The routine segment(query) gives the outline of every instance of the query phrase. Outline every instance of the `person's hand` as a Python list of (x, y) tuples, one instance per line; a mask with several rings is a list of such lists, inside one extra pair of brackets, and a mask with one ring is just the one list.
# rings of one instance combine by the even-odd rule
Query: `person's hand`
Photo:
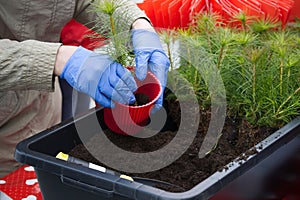
[(152, 111), (154, 112), (158, 110), (162, 107), (163, 99), (163, 92), (165, 88), (166, 84), (168, 71), (170, 64), (169, 58), (165, 53), (163, 49), (158, 34), (153, 31), (149, 31), (145, 29), (133, 29), (131, 33), (132, 35), (132, 40), (134, 51), (136, 58), (136, 76), (139, 80), (143, 80), (146, 76), (148, 70), (150, 70), (159, 80), (161, 84), (162, 88), (162, 93), (155, 105)]
[(135, 81), (129, 70), (125, 68), (118, 63), (113, 61), (109, 55), (95, 53), (82, 47), (78, 47), (75, 51), (67, 61), (61, 73), (60, 72), (60, 77), (64, 79), (74, 88), (79, 91), (87, 94), (92, 97), (95, 101), (105, 107), (114, 107), (114, 103), (110, 100), (114, 100), (123, 104), (129, 104), (134, 102), (135, 98), (133, 92), (138, 88)]

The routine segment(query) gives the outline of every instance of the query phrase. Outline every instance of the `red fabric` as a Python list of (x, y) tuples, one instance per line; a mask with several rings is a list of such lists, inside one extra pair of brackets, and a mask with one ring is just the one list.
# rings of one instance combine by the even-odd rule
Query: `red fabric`
[(90, 50), (92, 50), (103, 45), (104, 45), (105, 38), (95, 32), (82, 24), (78, 22), (74, 19), (72, 19), (65, 25), (61, 32), (61, 42), (65, 45), (82, 46)]

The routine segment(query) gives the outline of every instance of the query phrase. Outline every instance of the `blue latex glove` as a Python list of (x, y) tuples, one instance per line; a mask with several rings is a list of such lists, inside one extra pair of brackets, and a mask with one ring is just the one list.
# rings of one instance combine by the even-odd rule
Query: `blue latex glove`
[(74, 88), (79, 91), (87, 94), (100, 104), (105, 107), (114, 107), (115, 104), (110, 100), (118, 101), (123, 104), (129, 104), (134, 102), (135, 98), (133, 92), (138, 88), (135, 81), (129, 70), (125, 68), (118, 63), (113, 61), (109, 55), (95, 53), (82, 47), (78, 47), (78, 48), (73, 54), (67, 62), (60, 77), (64, 79)]
[(143, 80), (146, 76), (148, 70), (150, 70), (159, 80), (161, 84), (162, 88), (162, 93), (155, 105), (152, 111), (154, 112), (158, 110), (162, 107), (163, 99), (163, 92), (165, 88), (166, 84), (168, 71), (170, 64), (169, 58), (164, 52), (158, 35), (154, 32), (143, 29), (134, 29), (131, 33), (133, 46), (136, 59), (136, 76), (139, 80)]

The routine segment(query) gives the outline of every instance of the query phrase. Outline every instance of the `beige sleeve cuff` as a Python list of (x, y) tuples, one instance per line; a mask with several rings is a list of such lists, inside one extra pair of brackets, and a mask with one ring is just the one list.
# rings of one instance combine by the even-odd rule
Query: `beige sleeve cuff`
[[(33, 40), (28, 40), (21, 42), (19, 42), (5, 39), (0, 41), (0, 50), (4, 50), (2, 51), (5, 52), (0, 54), (0, 67), (1, 71), (0, 80), (0, 91), (19, 90), (33, 90), (54, 91), (54, 84), (53, 73), (54, 67), (57, 51), (61, 44), (59, 43), (55, 43), (41, 42)], [(5, 49), (1, 48), (5, 47)]]
[(145, 12), (138, 7), (133, 1), (129, 0), (117, 0), (115, 1), (121, 5), (114, 13), (115, 16), (114, 17), (116, 21), (117, 29), (118, 30), (121, 32), (125, 32), (130, 30), (132, 25), (136, 20), (140, 18), (144, 18), (148, 20), (150, 23), (150, 19), (146, 16)]

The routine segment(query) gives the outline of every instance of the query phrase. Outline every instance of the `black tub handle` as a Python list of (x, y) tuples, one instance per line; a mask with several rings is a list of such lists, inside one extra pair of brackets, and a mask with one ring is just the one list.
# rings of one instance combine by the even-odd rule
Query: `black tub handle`
[(86, 191), (90, 193), (91, 192), (95, 193), (97, 195), (108, 198), (112, 197), (114, 192), (112, 191), (107, 190), (102, 188), (100, 188), (96, 186), (90, 185), (86, 183), (78, 181), (68, 177), (62, 176), (61, 177), (62, 183), (63, 183), (69, 186), (78, 188)]

